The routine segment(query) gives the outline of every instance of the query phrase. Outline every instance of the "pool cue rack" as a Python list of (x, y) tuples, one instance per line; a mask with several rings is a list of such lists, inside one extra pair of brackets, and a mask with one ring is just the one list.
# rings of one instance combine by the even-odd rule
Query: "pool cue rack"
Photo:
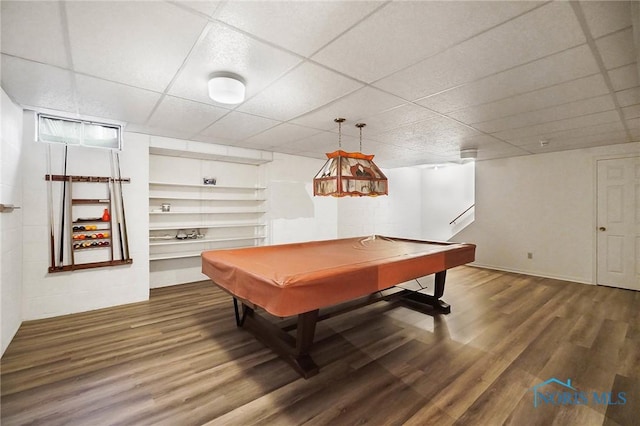
[[(130, 178), (120, 178), (96, 176), (52, 175), (46, 174), (45, 181), (65, 183), (66, 198), (64, 219), (62, 223), (65, 229), (61, 229), (60, 237), (68, 236), (68, 244), (64, 245), (68, 250), (67, 263), (55, 264), (55, 256), (51, 256), (48, 272), (52, 273), (131, 264), (133, 260), (121, 252), (121, 259), (114, 259), (114, 216), (120, 213), (115, 212), (117, 204), (111, 195), (116, 193), (116, 183), (130, 183)], [(73, 183), (93, 183), (106, 185), (106, 197), (94, 198), (74, 198)], [(89, 251), (106, 251), (108, 259), (101, 261), (78, 262), (79, 253)], [(78, 208), (93, 210), (100, 213), (99, 217), (83, 218), (77, 217), (73, 218)], [(122, 239), (120, 224), (118, 223), (118, 237)], [(108, 218), (102, 218), (104, 208), (108, 213)]]

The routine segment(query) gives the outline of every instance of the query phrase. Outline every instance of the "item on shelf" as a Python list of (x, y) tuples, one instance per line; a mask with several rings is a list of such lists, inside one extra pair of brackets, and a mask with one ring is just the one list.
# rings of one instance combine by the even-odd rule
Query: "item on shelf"
[(78, 222), (93, 222), (102, 221), (102, 218), (100, 217), (96, 217), (92, 218), (79, 218), (75, 221)]
[(195, 239), (197, 238), (197, 234), (196, 230), (193, 230), (187, 234), (187, 238), (191, 239)]
[(152, 235), (149, 237), (151, 241), (152, 240), (168, 240), (177, 238), (168, 234), (163, 234), (165, 235)]
[(179, 229), (176, 235), (176, 239), (186, 239), (187, 237), (187, 236), (186, 232), (182, 229)]
[(208, 177), (204, 177), (203, 179), (203, 183), (206, 185), (216, 185), (216, 178)]
[(161, 206), (161, 211), (164, 212), (169, 212), (171, 207), (171, 204), (167, 203), (163, 203)]
[(105, 208), (103, 214), (101, 218), (102, 221), (106, 222), (110, 221), (110, 215), (108, 209)]

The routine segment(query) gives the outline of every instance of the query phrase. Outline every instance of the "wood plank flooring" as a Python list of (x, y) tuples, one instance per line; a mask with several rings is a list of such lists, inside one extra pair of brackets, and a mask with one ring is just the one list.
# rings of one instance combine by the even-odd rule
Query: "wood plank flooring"
[[(24, 323), (1, 360), (1, 422), (3, 426), (29, 424), (52, 425), (303, 425), (403, 424), (412, 425), (640, 425), (640, 293), (461, 266), (448, 273), (444, 300), (452, 305), (451, 315), (432, 316), (386, 301), (319, 323), (311, 353), (321, 372), (308, 380), (301, 379), (288, 365), (243, 330), (235, 327), (231, 298), (208, 281), (152, 290), (149, 302)], [(542, 404), (535, 409), (533, 387), (553, 377), (571, 384), (589, 397), (588, 404)], [(611, 392), (612, 404), (596, 403), (591, 400), (593, 392)], [(561, 392), (566, 389), (551, 383), (546, 392)], [(613, 404), (621, 391), (627, 404)]]

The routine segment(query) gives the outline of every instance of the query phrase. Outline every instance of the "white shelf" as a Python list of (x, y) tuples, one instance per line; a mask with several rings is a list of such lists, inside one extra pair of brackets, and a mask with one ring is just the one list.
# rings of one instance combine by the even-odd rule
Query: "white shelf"
[(150, 181), (149, 185), (181, 187), (210, 188), (213, 189), (217, 188), (222, 189), (245, 190), (263, 190), (267, 187), (251, 186), (232, 186), (214, 185), (196, 184), (178, 183), (164, 182), (154, 181)]
[[(202, 252), (206, 250), (200, 250), (198, 251), (186, 251), (174, 252), (155, 254), (150, 254), (150, 261), (156, 261), (176, 259), (183, 259), (187, 258), (200, 257)], [(236, 245), (238, 246), (225, 247), (222, 249), (228, 249), (250, 247), (254, 246), (240, 245)]]
[(149, 199), (168, 200), (180, 200), (189, 201), (193, 200), (200, 201), (237, 201), (258, 202), (262, 202), (267, 200), (263, 198), (257, 199), (259, 198), (209, 198), (193, 196), (194, 197), (186, 197), (164, 196), (158, 196), (154, 195), (149, 197)]
[(245, 240), (261, 240), (267, 238), (264, 236), (249, 236), (245, 237), (238, 237), (220, 238), (216, 238), (186, 239), (180, 240), (176, 239), (166, 240), (152, 241), (149, 243), (150, 247), (153, 246), (174, 245), (203, 243), (216, 242), (240, 241)]
[(177, 253), (165, 253), (158, 255), (151, 254), (149, 260), (151, 261), (155, 261), (175, 259), (180, 259), (196, 257), (200, 257), (202, 252), (181, 252)]
[(184, 225), (168, 226), (150, 227), (149, 230), (152, 231), (172, 230), (185, 229), (201, 229), (224, 228), (232, 228), (247, 227), (251, 228), (260, 227), (265, 227), (265, 224), (257, 223), (252, 223), (242, 224), (227, 224), (207, 225), (203, 224), (193, 225)]
[(172, 211), (168, 212), (156, 211), (150, 211), (149, 214), (158, 215), (173, 215), (196, 214), (245, 214), (266, 213), (266, 210), (243, 210), (232, 209), (228, 210), (220, 210), (212, 211), (194, 210)]
[[(156, 153), (150, 149), (148, 197), (149, 238), (150, 280), (151, 287), (171, 285), (202, 279), (200, 256), (203, 251), (221, 249), (232, 249), (262, 246), (269, 240), (266, 219), (268, 207), (268, 194), (266, 185), (262, 186), (260, 170), (253, 165), (226, 160), (222, 156), (214, 161), (210, 158), (180, 157)], [(222, 185), (209, 185), (202, 183), (202, 176), (227, 176)], [(180, 229), (188, 233), (195, 229), (203, 238), (174, 238)], [(170, 203), (170, 212), (162, 211), (160, 206), (165, 203)]]

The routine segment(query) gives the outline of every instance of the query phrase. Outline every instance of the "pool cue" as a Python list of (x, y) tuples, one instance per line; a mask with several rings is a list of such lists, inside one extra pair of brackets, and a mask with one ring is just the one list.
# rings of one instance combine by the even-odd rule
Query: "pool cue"
[(50, 266), (53, 268), (57, 267), (56, 261), (55, 250), (54, 225), (53, 203), (52, 190), (52, 186), (53, 178), (51, 172), (51, 145), (47, 143), (47, 150), (46, 154), (47, 160), (47, 172), (48, 176), (47, 189), (47, 199), (49, 214), (50, 242)]
[(127, 261), (130, 257), (129, 254), (128, 235), (127, 231), (125, 210), (123, 193), (122, 188), (122, 179), (120, 165), (119, 157), (119, 153), (116, 151), (116, 158), (118, 175), (120, 198), (120, 205), (122, 216), (122, 220), (124, 232), (124, 243), (127, 255), (126, 257)]
[(121, 255), (121, 260), (125, 260), (124, 254), (123, 241), (121, 219), (120, 210), (118, 207), (116, 192), (116, 186), (115, 182), (117, 178), (116, 179), (113, 150), (111, 152), (110, 163), (111, 169), (111, 173), (113, 177), (114, 206), (116, 212), (116, 218), (118, 226), (118, 230), (119, 244)]
[(60, 243), (60, 248), (59, 259), (60, 267), (64, 266), (64, 241), (65, 219), (66, 197), (67, 169), (68, 147), (67, 143), (65, 146), (64, 169), (64, 174), (62, 198), (62, 213), (61, 220)]

